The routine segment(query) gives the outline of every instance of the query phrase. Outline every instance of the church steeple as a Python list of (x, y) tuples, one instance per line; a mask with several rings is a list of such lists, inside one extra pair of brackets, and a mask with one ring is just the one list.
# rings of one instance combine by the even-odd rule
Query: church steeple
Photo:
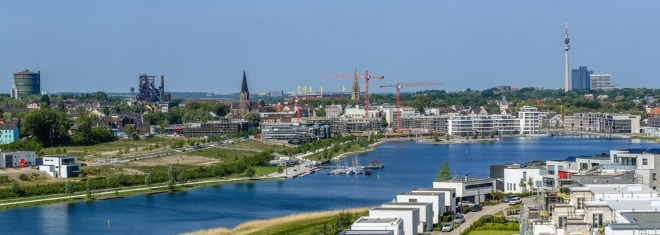
[(242, 110), (242, 115), (246, 114), (246, 113), (251, 111), (251, 104), (249, 96), (249, 92), (247, 83), (247, 79), (245, 69), (244, 70), (242, 84), (240, 95), (240, 107)]
[[(247, 82), (246, 73), (244, 69), (242, 84), (241, 91), (240, 93), (242, 94), (243, 93), (247, 93), (249, 94)], [(248, 98), (249, 100), (249, 96), (248, 94)]]

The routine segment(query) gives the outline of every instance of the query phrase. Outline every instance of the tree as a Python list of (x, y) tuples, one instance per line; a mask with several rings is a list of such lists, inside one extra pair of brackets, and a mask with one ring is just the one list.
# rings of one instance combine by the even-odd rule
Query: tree
[(175, 190), (176, 186), (174, 178), (170, 178), (167, 183), (168, 188), (172, 193)]
[(433, 137), (434, 141), (437, 141), (435, 142), (439, 141), (439, 135), (437, 131), (434, 131), (433, 133)]
[(448, 162), (445, 160), (444, 162), (443, 160), (441, 167), (438, 172), (437, 177), (438, 180), (451, 180), (452, 178), (452, 174), (450, 170)]
[(92, 190), (93, 188), (93, 183), (91, 178), (88, 178), (86, 184), (86, 195), (88, 199), (91, 199), (93, 196)]
[(179, 173), (177, 177), (177, 181), (181, 183), (185, 183), (188, 179), (188, 177), (185, 171), (183, 171)]
[(248, 167), (245, 172), (245, 175), (250, 178), (251, 178), (255, 175), (256, 171), (255, 172), (254, 168), (250, 167)]
[(21, 194), (22, 190), (20, 185), (17, 181), (13, 181), (11, 185), (11, 190), (14, 194), (19, 195)]
[(51, 108), (48, 107), (28, 113), (21, 124), (21, 133), (23, 133), (27, 136), (31, 136), (35, 138), (46, 147), (61, 145), (67, 143), (69, 139), (68, 131), (69, 127), (69, 122), (65, 113), (57, 111)]
[(149, 187), (151, 187), (153, 183), (153, 177), (154, 179), (153, 172), (150, 171), (145, 177), (145, 184)]
[(168, 169), (168, 178), (172, 179), (176, 179), (176, 171), (173, 165), (170, 165)]
[(522, 190), (524, 193), (526, 190), (526, 183), (523, 178), (520, 178), (519, 186)]
[(250, 112), (250, 113), (245, 114), (244, 118), (248, 123), (250, 127), (260, 126), (259, 125), (260, 120), (260, 116), (259, 114), (254, 112)]
[(529, 177), (527, 183), (528, 186), (530, 191), (533, 190), (534, 183), (533, 178), (534, 177)]
[(71, 199), (72, 194), (75, 192), (75, 186), (69, 179), (65, 184), (65, 193), (68, 194)]

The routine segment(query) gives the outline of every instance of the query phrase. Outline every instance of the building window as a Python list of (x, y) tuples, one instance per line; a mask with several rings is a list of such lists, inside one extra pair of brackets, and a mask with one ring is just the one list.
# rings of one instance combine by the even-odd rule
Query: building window
[(648, 165), (648, 159), (644, 158), (643, 161), (643, 165)]
[(593, 228), (599, 228), (603, 226), (603, 214), (593, 214), (593, 220), (592, 224)]
[(652, 180), (656, 180), (656, 173), (653, 173), (652, 176)]
[(566, 228), (567, 217), (565, 216), (559, 216), (558, 218), (558, 222), (559, 228)]
[(577, 203), (576, 208), (579, 209), (584, 209), (584, 204), (585, 198), (583, 197), (578, 197), (577, 199)]

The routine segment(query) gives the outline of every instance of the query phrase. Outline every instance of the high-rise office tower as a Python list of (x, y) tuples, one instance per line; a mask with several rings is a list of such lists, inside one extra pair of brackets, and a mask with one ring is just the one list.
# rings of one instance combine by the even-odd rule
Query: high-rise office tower
[(588, 70), (586, 66), (579, 66), (579, 68), (577, 69), (573, 69), (572, 72), (572, 90), (589, 90), (591, 89), (590, 85), (590, 77), (593, 73), (593, 71)]
[(591, 75), (590, 76), (590, 89), (593, 90), (610, 90), (614, 88), (611, 85), (611, 75), (609, 74), (593, 74)]

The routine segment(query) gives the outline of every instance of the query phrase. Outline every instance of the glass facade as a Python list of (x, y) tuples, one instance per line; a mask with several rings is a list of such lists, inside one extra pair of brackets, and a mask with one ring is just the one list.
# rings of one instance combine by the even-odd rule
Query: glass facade
[(572, 90), (591, 90), (590, 77), (593, 73), (593, 71), (588, 70), (586, 66), (579, 66), (579, 68), (577, 69), (572, 69)]

